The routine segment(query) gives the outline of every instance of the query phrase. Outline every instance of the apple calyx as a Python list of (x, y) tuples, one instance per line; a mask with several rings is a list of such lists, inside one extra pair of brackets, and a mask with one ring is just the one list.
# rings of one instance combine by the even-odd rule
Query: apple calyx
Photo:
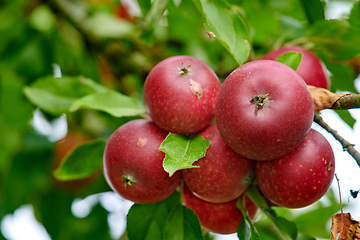
[(264, 108), (269, 101), (270, 101), (268, 97), (268, 94), (264, 94), (266, 95), (259, 95), (253, 96), (250, 100), (250, 102), (255, 104), (255, 108), (254, 112), (256, 116), (259, 110)]
[(330, 162), (327, 167), (326, 169), (329, 173), (334, 167), (334, 166), (332, 162)]
[(125, 185), (125, 189), (127, 186), (130, 186), (136, 183), (136, 182), (133, 176), (131, 175), (126, 174), (122, 175), (122, 178), (124, 182)]
[(190, 71), (190, 66), (192, 65), (184, 66), (183, 63), (180, 67), (179, 65), (180, 70), (179, 68), (179, 72), (181, 75), (185, 75), (189, 73)]

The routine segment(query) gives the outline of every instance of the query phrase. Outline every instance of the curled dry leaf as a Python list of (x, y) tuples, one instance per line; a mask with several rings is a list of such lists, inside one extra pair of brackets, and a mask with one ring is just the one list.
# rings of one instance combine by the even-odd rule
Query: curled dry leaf
[[(356, 221), (351, 217), (350, 213), (342, 213), (332, 216), (331, 239), (332, 240), (359, 240), (360, 238), (360, 223)], [(341, 234), (337, 237), (338, 236), (336, 235), (340, 233)]]
[(308, 85), (308, 88), (312, 96), (314, 104), (314, 108), (315, 112), (320, 112), (321, 110), (333, 108), (331, 107), (342, 97), (346, 95), (347, 94), (338, 94), (330, 92), (329, 90)]

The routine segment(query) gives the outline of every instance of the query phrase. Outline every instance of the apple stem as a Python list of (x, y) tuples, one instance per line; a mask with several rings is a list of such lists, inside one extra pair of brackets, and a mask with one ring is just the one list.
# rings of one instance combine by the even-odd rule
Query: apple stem
[(263, 108), (264, 108), (266, 104), (270, 101), (268, 97), (268, 94), (264, 94), (266, 95), (259, 95), (253, 96), (250, 100), (251, 103), (255, 103), (255, 115), (257, 115), (258, 111)]
[(122, 178), (124, 182), (125, 186), (125, 188), (128, 186), (130, 186), (134, 184), (135, 182), (136, 184), (136, 182), (133, 176), (131, 175), (126, 174), (122, 175)]

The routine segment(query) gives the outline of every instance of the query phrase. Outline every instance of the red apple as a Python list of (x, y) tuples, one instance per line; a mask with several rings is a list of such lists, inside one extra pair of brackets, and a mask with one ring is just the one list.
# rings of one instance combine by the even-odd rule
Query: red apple
[(193, 165), (195, 166), (199, 166), (199, 168), (184, 169), (183, 172), (184, 181), (189, 188), (195, 195), (204, 200), (211, 202), (228, 202), (240, 196), (246, 189), (250, 183), (252, 173), (253, 173), (255, 162), (245, 158), (237, 154), (233, 151), (225, 144), (218, 131), (216, 125), (210, 125), (210, 126), (198, 134), (209, 140), (210, 145), (204, 157), (196, 161)]
[[(237, 208), (236, 204), (238, 199), (233, 200), (229, 202), (221, 203), (213, 203), (205, 201), (197, 197), (189, 190), (184, 183), (182, 197), (183, 205), (191, 209), (198, 216), (201, 226), (205, 229), (211, 232), (221, 234), (231, 234), (236, 232), (239, 225), (243, 218), (241, 211)], [(254, 219), (258, 209), (246, 196), (245, 203), (245, 207), (247, 211), (250, 218)]]
[(175, 191), (181, 180), (181, 172), (177, 172), (170, 178), (163, 168), (163, 161), (165, 154), (158, 149), (160, 145), (168, 133), (162, 130), (149, 120), (141, 119), (137, 119), (129, 122), (119, 127), (112, 135), (108, 141), (105, 149), (104, 158), (104, 171), (107, 181), (114, 191), (124, 198), (137, 203), (151, 203), (160, 201), (168, 197)]
[(267, 162), (256, 162), (256, 180), (259, 188), (265, 197), (276, 205), (289, 208), (299, 208), (307, 206), (319, 200), (328, 190), (333, 180), (335, 167), (335, 161), (332, 149), (326, 138), (316, 131), (312, 129), (300, 146), (282, 158)]
[(320, 59), (312, 52), (302, 47), (298, 46), (290, 46), (288, 47), (282, 47), (274, 50), (264, 55), (262, 59), (272, 60), (276, 60), (279, 56), (285, 53), (292, 52), (297, 52), (302, 53), (302, 58), (300, 63), (296, 71), (303, 79), (307, 85), (329, 89), (330, 85), (330, 82), (326, 67)]
[(145, 104), (149, 115), (154, 122), (161, 128), (167, 131), (175, 133), (193, 133), (202, 130), (210, 124), (214, 117), (214, 107), (219, 88), (220, 88), (220, 82), (217, 76), (214, 72), (207, 64), (196, 58), (189, 56), (175, 56), (166, 59), (157, 64), (150, 72), (147, 77), (144, 86), (144, 94)]
[(299, 75), (292, 69), (286, 65), (276, 61), (266, 60), (260, 60), (247, 63), (236, 69), (226, 78), (219, 92), (216, 105), (215, 112), (216, 123), (219, 131), (225, 142), (230, 148), (239, 154), (247, 158), (257, 160), (270, 160), (278, 158), (288, 153), (298, 146), (303, 140), (310, 129), (313, 119), (314, 111), (312, 97), (305, 83)]

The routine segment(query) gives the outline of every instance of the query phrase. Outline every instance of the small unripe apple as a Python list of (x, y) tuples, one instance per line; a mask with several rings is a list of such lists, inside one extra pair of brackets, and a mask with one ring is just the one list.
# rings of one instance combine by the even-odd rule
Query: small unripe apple
[(200, 131), (209, 125), (214, 118), (214, 106), (220, 85), (220, 81), (214, 71), (204, 62), (196, 58), (189, 56), (175, 56), (166, 59), (157, 64), (150, 72), (145, 80), (144, 89), (144, 98), (147, 111), (152, 120), (161, 128), (167, 131), (175, 133), (192, 133)]
[(288, 154), (281, 158), (272, 161), (256, 163), (256, 181), (259, 188), (265, 197), (274, 204), (282, 207), (293, 208), (299, 208), (307, 206), (319, 200), (328, 190), (333, 180), (335, 167), (335, 158), (331, 147), (326, 138), (315, 130), (311, 130), (306, 137), (300, 146)]
[(195, 195), (204, 200), (211, 202), (227, 202), (237, 198), (244, 192), (250, 183), (255, 164), (255, 162), (241, 156), (230, 149), (224, 142), (217, 129), (216, 125), (213, 124), (197, 134), (208, 140), (210, 145), (204, 157), (196, 161), (193, 165), (199, 167), (197, 168), (183, 169), (183, 177), (186, 184)]
[(260, 60), (247, 63), (236, 69), (226, 78), (219, 92), (215, 109), (215, 116), (218, 129), (226, 144), (233, 150), (239, 154), (247, 158), (257, 160), (270, 160), (278, 158), (290, 152), (301, 143), (310, 129), (313, 121), (314, 111), (313, 103), (311, 95), (303, 79), (292, 69), (286, 65), (276, 61), (266, 60)]
[(105, 149), (104, 158), (104, 171), (106, 179), (114, 191), (124, 198), (137, 203), (152, 203), (160, 201), (171, 195), (179, 185), (181, 180), (181, 172), (176, 172), (171, 178), (163, 168), (163, 161), (165, 154), (158, 149), (160, 145), (167, 135), (167, 132), (163, 131), (152, 122), (144, 119), (133, 120), (119, 127), (112, 135), (108, 141)]
[[(238, 199), (233, 200), (229, 202), (221, 203), (213, 203), (205, 201), (197, 197), (189, 190), (184, 183), (182, 197), (183, 205), (191, 209), (197, 215), (201, 225), (203, 228), (211, 232), (221, 234), (231, 234), (236, 232), (239, 225), (243, 218), (241, 211), (237, 208), (236, 204)], [(254, 219), (258, 209), (251, 200), (245, 197), (245, 208), (247, 211), (250, 218)]]
[(292, 52), (297, 52), (302, 53), (302, 58), (300, 63), (296, 71), (303, 79), (307, 85), (329, 89), (330, 87), (330, 80), (325, 66), (321, 60), (312, 52), (300, 46), (289, 46), (287, 47), (281, 47), (272, 51), (271, 51), (263, 56), (262, 59), (272, 60), (276, 60), (279, 56), (285, 53)]

